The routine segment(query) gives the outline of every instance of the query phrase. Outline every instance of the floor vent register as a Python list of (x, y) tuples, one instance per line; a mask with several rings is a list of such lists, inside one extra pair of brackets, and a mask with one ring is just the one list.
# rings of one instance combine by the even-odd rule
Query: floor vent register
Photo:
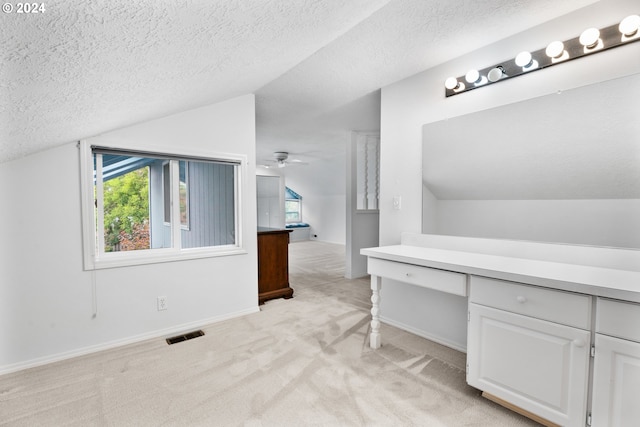
[(181, 342), (202, 336), (206, 334), (201, 330), (191, 332), (172, 337), (166, 339), (167, 344), (171, 345), (177, 343)]

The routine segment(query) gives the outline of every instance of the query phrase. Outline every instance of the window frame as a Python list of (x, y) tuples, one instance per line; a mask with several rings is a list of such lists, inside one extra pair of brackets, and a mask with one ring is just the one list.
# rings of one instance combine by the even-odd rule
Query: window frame
[[(243, 221), (244, 215), (242, 202), (247, 171), (247, 155), (237, 154), (195, 151), (182, 149), (174, 152), (167, 152), (129, 145), (125, 147), (112, 146), (106, 147), (93, 144), (86, 140), (79, 142), (80, 156), (81, 188), (81, 209), (83, 236), (83, 261), (84, 270), (91, 270), (205, 258), (243, 254), (248, 253), (244, 246)], [(97, 203), (94, 194), (94, 174), (93, 149), (113, 150), (117, 152), (155, 156), (196, 161), (217, 161), (235, 165), (234, 186), (235, 244), (195, 248), (186, 248), (174, 247), (181, 239), (181, 225), (171, 227), (172, 247), (116, 252), (104, 252), (104, 233), (98, 233), (97, 224), (101, 224), (100, 217), (104, 215), (100, 199)], [(173, 201), (179, 199), (179, 172), (178, 161), (169, 161), (173, 184), (170, 193), (172, 214), (172, 218), (180, 218), (180, 204)], [(98, 179), (97, 186), (102, 186)]]
[[(285, 222), (288, 224), (294, 223), (298, 223), (302, 222), (302, 199), (295, 199), (287, 198), (289, 199), (285, 199)], [(286, 206), (287, 202), (296, 202), (298, 205), (297, 214), (298, 212), (298, 218), (294, 220), (291, 220), (287, 218), (287, 213), (290, 211), (287, 211)]]
[[(186, 230), (190, 230), (190, 222), (189, 201), (190, 197), (189, 192), (189, 165), (188, 161), (179, 160), (185, 163), (185, 185), (187, 189), (185, 204), (185, 208), (186, 222), (183, 224), (181, 220), (181, 229)], [(165, 160), (167, 161), (163, 161), (162, 168), (162, 176), (163, 194), (165, 197), (165, 204), (168, 200), (170, 210), (170, 188), (169, 191), (169, 196), (167, 199), (167, 191), (165, 178), (165, 174), (171, 175), (170, 168), (170, 160)], [(166, 214), (166, 206), (163, 206), (163, 221), (165, 225), (170, 225), (170, 221), (167, 221)], [(164, 168), (168, 166), (168, 173)], [(182, 213), (180, 213), (180, 218), (182, 218)]]
[[(284, 199), (284, 210), (285, 224), (291, 224), (300, 223), (303, 221), (302, 208), (302, 197), (297, 193), (287, 186), (285, 184)], [(296, 202), (298, 207), (297, 211), (298, 215), (298, 218), (294, 220), (290, 220), (287, 216), (288, 212), (287, 209), (287, 202), (292, 202), (290, 201)]]

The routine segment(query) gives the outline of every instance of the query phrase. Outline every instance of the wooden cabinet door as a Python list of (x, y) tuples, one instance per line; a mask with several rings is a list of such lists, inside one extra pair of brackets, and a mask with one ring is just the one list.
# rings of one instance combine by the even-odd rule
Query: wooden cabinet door
[(469, 307), (469, 319), (467, 361), (468, 365), (467, 382), (471, 385), (554, 423), (565, 426), (584, 426), (586, 421), (590, 339), (590, 332), (576, 328), (471, 303)]
[(592, 427), (637, 427), (640, 422), (640, 343), (615, 338), (600, 334), (596, 334), (595, 344), (596, 348), (594, 367), (592, 422)]

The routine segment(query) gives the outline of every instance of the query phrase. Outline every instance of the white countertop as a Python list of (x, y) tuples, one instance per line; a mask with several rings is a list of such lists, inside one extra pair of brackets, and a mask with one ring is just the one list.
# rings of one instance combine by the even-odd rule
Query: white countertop
[(551, 288), (640, 303), (640, 272), (617, 269), (512, 257), (407, 245), (395, 245), (375, 248), (366, 248), (361, 250), (361, 255), (404, 263), (481, 276), (518, 282)]

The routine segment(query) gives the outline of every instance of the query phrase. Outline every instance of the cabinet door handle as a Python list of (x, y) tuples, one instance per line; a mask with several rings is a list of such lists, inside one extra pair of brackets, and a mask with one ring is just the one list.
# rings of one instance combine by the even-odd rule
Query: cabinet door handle
[(573, 341), (573, 345), (576, 347), (581, 348), (585, 346), (585, 344), (584, 340), (580, 339), (576, 339), (574, 340)]
[(526, 302), (527, 300), (528, 299), (524, 296), (520, 295), (516, 297), (516, 301), (521, 304)]
[(406, 277), (411, 277), (411, 273), (407, 272), (406, 275)]

